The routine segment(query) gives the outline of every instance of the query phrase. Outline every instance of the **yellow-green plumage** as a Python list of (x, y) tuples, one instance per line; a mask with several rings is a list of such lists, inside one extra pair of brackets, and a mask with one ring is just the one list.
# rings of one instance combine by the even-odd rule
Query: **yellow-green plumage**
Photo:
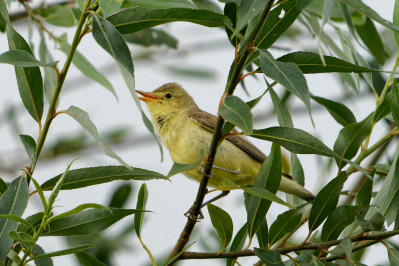
[[(139, 98), (146, 102), (149, 111), (151, 115), (151, 119), (158, 133), (169, 152), (173, 161), (176, 162), (186, 164), (196, 161), (200, 155), (201, 150), (208, 151), (212, 137), (212, 132), (216, 122), (216, 116), (200, 110), (194, 101), (182, 87), (175, 83), (170, 83), (164, 85), (150, 93), (138, 92), (146, 97)], [(218, 148), (214, 162), (214, 166), (229, 170), (212, 169), (213, 177), (209, 179), (209, 185), (216, 187), (223, 179), (228, 179), (239, 185), (252, 185), (263, 162), (267, 157), (243, 136), (229, 136)], [(300, 197), (309, 200), (314, 198), (313, 194), (295, 182), (283, 176), (279, 188), (280, 190)], [(185, 176), (199, 181), (203, 176), (196, 169), (184, 172)], [(228, 172), (233, 171), (238, 173)]]

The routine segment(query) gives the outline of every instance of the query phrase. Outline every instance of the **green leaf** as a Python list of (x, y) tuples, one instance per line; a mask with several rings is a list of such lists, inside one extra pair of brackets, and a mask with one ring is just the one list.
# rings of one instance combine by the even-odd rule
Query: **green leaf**
[(347, 174), (343, 171), (335, 178), (328, 183), (317, 195), (313, 203), (309, 216), (309, 220), (308, 224), (309, 226), (309, 230), (312, 231), (316, 229), (332, 211), (336, 208), (340, 194), (344, 184), (347, 179)]
[[(289, 29), (292, 24), (297, 18), (301, 12), (297, 4), (297, 0), (287, 0), (289, 1), (282, 2), (276, 7), (272, 9), (267, 18), (255, 42), (255, 47), (258, 47), (260, 49), (267, 49), (272, 46), (274, 42), (276, 42), (285, 31)], [(285, 16), (281, 17), (282, 13)]]
[(127, 183), (125, 184), (121, 184), (117, 187), (116, 188), (113, 193), (109, 203), (108, 206), (111, 207), (118, 208), (122, 208), (128, 201), (133, 189), (133, 185), (131, 183)]
[(171, 48), (172, 48), (176, 49), (178, 44), (178, 40), (174, 37), (163, 30), (159, 29), (147, 29), (139, 32), (126, 34), (123, 35), (124, 39), (128, 42), (142, 45), (148, 47), (148, 46), (159, 45), (165, 45)]
[(30, 226), (28, 226), (24, 223), (20, 223), (17, 228), (17, 232), (25, 232), (30, 234), (33, 235), (34, 231), (39, 229), (40, 226), (44, 215), (43, 212), (38, 212), (40, 213), (36, 213), (26, 218), (25, 219), (27, 223), (31, 224), (34, 228), (36, 230), (32, 230)]
[(273, 102), (274, 110), (276, 113), (280, 126), (285, 127), (294, 127), (292, 120), (292, 118), (288, 110), (285, 105), (280, 99), (273, 89), (271, 88), (269, 89), (272, 102)]
[[(35, 258), (34, 262), (36, 266), (53, 266), (53, 262), (51, 258), (49, 256), (48, 258), (36, 259)], [(36, 244), (33, 248), (31, 252), (33, 254), (33, 258), (34, 257), (42, 255), (45, 255), (46, 253), (41, 246), (40, 246)]]
[[(50, 103), (54, 95), (57, 84), (57, 73), (52, 69), (48, 68), (44, 68), (44, 83), (43, 85), (44, 89), (44, 93), (46, 97), (48, 102)], [(41, 40), (39, 46), (39, 57), (42, 62), (53, 62), (54, 60), (47, 46), (46, 42), (46, 38), (44, 32), (39, 30)]]
[(268, 2), (268, 0), (254, 0), (250, 1), (243, 1), (239, 4), (238, 19), (237, 24), (235, 30), (236, 33), (240, 32), (245, 26), (261, 12), (264, 10), (265, 6)]
[(397, 126), (398, 128), (399, 126), (399, 89), (395, 78), (393, 81), (392, 89), (392, 93), (391, 108), (392, 115)]
[[(29, 113), (37, 122), (40, 121), (43, 113), (43, 84), (41, 74), (39, 67), (31, 67), (27, 68), (15, 67), (15, 70), (20, 96), (24, 105), (26, 109)], [(28, 44), (21, 35), (17, 32), (11, 27), (7, 27), (7, 34), (10, 50), (23, 50), (29, 53), (33, 56), (33, 54)]]
[[(370, 133), (372, 124), (373, 123), (374, 113), (371, 113), (370, 115), (360, 122), (351, 124), (341, 129), (337, 138), (334, 145), (334, 151), (338, 154), (343, 158), (348, 159), (352, 159), (357, 153), (361, 145)], [(337, 159), (337, 164), (341, 169), (346, 163), (339, 159)]]
[(58, 219), (64, 218), (81, 212), (87, 209), (103, 209), (107, 210), (112, 213), (111, 209), (105, 206), (99, 204), (93, 203), (85, 203), (87, 204), (82, 204), (69, 211), (62, 213), (53, 217), (48, 221), (51, 222), (52, 222)]
[[(395, 14), (398, 14), (399, 12), (399, 1), (397, 0), (395, 0), (395, 4), (393, 12), (393, 24), (399, 27), (399, 17)], [(394, 36), (397, 47), (399, 48), (399, 34), (398, 32), (394, 32)]]
[(190, 8), (192, 9), (197, 7), (187, 0), (154, 0), (150, 1), (144, 0), (127, 0), (127, 1), (130, 5), (131, 6), (135, 6), (148, 8), (155, 9), (162, 9), (181, 8)]
[(121, 209), (111, 208), (111, 213), (109, 210), (101, 209), (92, 209), (86, 210), (77, 214), (71, 215), (64, 218), (58, 219), (49, 223), (47, 228), (43, 232), (42, 236), (61, 236), (80, 235), (93, 234), (98, 233), (104, 230), (121, 219), (125, 217), (142, 211), (143, 210), (125, 209)]
[(366, 218), (371, 217), (371, 215), (378, 211), (380, 213), (387, 219), (388, 226), (394, 221), (397, 214), (397, 207), (399, 203), (399, 179), (397, 178), (399, 175), (399, 159), (398, 161), (399, 153), (399, 144), (397, 145), (395, 157), (394, 157), (391, 168), (389, 172), (377, 194), (372, 204), (378, 207), (372, 209), (367, 213)]
[(105, 16), (107, 16), (117, 11), (121, 6), (123, 1), (119, 0), (99, 0), (99, 5), (103, 12)]
[(66, 111), (67, 115), (68, 114), (78, 122), (82, 127), (86, 129), (89, 134), (93, 137), (103, 150), (105, 154), (115, 159), (124, 166), (129, 167), (129, 165), (118, 156), (107, 144), (103, 142), (99, 135), (98, 131), (96, 127), (90, 119), (88, 113), (83, 110), (79, 108), (74, 106), (70, 106)]
[(218, 4), (219, 3), (214, 2), (211, 0), (192, 0), (192, 1), (197, 7), (201, 9), (205, 9), (218, 13), (222, 13), (221, 9)]
[[(143, 169), (137, 168), (130, 169), (123, 166), (98, 166), (100, 167), (83, 168), (69, 171), (63, 184), (62, 190), (67, 190), (80, 188), (109, 182), (116, 180), (142, 180), (161, 179), (165, 179), (166, 177), (158, 173), (151, 171)], [(61, 176), (61, 174), (53, 178), (52, 178), (41, 185), (43, 190), (49, 190), (53, 189), (55, 185)]]
[(145, 125), (149, 131), (153, 136), (156, 140), (160, 149), (161, 157), (163, 157), (163, 152), (162, 147), (155, 135), (154, 127), (143, 111), (135, 89), (134, 70), (132, 58), (130, 51), (125, 41), (122, 36), (109, 21), (99, 16), (93, 16), (93, 36), (97, 43), (114, 58), (118, 66), (122, 76), (128, 89), (140, 111)]
[[(255, 180), (254, 185), (255, 188), (260, 188), (265, 189), (272, 193), (276, 193), (278, 189), (280, 183), (282, 167), (281, 162), (281, 152), (279, 146), (273, 143), (270, 155), (267, 158), (262, 165)], [(260, 197), (250, 196), (247, 209), (247, 217), (248, 233), (251, 240), (260, 224), (263, 220), (267, 213), (271, 204), (271, 201), (258, 198)]]
[(13, 250), (12, 249), (10, 250), (9, 251), (7, 255), (7, 258), (11, 259), (12, 262), (17, 265), (17, 264), (21, 263), (22, 260), (21, 259), (18, 254), (19, 253), (17, 253)]
[(359, 0), (338, 0), (349, 6), (353, 8), (362, 14), (363, 14), (380, 24), (392, 30), (393, 31), (399, 32), (399, 27), (384, 19), (376, 12), (371, 8)]
[(356, 205), (363, 206), (368, 206), (370, 203), (372, 194), (373, 180), (369, 178), (365, 178), (363, 183), (356, 197)]
[[(346, 256), (347, 259), (351, 262), (352, 262), (352, 244), (350, 239), (348, 238), (343, 239), (338, 246), (331, 251), (331, 254), (343, 257)], [(356, 262), (355, 265), (358, 265)]]
[(354, 222), (356, 215), (370, 207), (368, 206), (355, 206), (343, 205), (338, 207), (331, 212), (323, 226), (323, 228), (321, 236), (321, 240), (324, 241), (336, 240), (344, 229), (348, 226)]
[(398, 266), (399, 264), (399, 250), (390, 248), (391, 249), (387, 249), (388, 254), (388, 258), (391, 266)]
[(280, 252), (276, 250), (275, 251), (269, 250), (264, 249), (254, 248), (254, 252), (256, 256), (257, 256), (267, 265), (285, 266), (281, 259)]
[(73, 254), (80, 251), (92, 248), (96, 247), (95, 246), (88, 244), (84, 245), (81, 245), (67, 249), (48, 253), (36, 256), (28, 260), (27, 261), (27, 262), (40, 259), (54, 257), (58, 256), (62, 256), (70, 254)]
[(25, 150), (27, 153), (32, 162), (36, 162), (35, 149), (36, 151), (36, 143), (34, 139), (31, 136), (27, 135), (19, 135), (22, 143), (24, 146)]
[(296, 229), (300, 226), (300, 222), (302, 218), (302, 215), (301, 210), (297, 209), (299, 210), (290, 210), (283, 213), (278, 216), (271, 226), (269, 232), (269, 244), (272, 245), (286, 235), (289, 235), (296, 231)]
[(34, 245), (36, 241), (34, 240), (32, 236), (24, 232), (22, 232), (10, 231), (8, 235), (9, 235), (10, 238), (17, 242), (23, 243), (28, 245), (30, 246)]
[(391, 107), (392, 93), (390, 92), (387, 94), (386, 94), (382, 102), (378, 105), (376, 110), (375, 112), (374, 119), (373, 123), (377, 123), (380, 120), (385, 117), (390, 113), (391, 113)]
[(247, 135), (251, 134), (253, 128), (252, 115), (251, 110), (247, 104), (237, 96), (229, 96), (224, 99), (221, 105), (219, 112), (219, 116), (220, 115), (227, 121), (232, 123), (238, 127), (243, 130), (244, 134)]
[[(75, 53), (72, 62), (85, 76), (96, 82), (104, 87), (110, 91), (117, 99), (117, 96), (115, 90), (112, 85), (106, 77), (100, 72), (87, 60), (83, 54), (78, 51), (75, 51)], [(69, 53), (71, 46), (66, 42), (65, 42), (60, 45), (59, 49), (67, 55)], [(106, 0), (109, 1), (111, 0)]]
[(35, 228), (27, 221), (18, 216), (11, 214), (0, 214), (0, 218), (3, 218), (12, 220), (22, 224), (30, 228), (34, 232), (35, 232)]
[(298, 51), (298, 52), (289, 53), (277, 59), (277, 61), (286, 62), (290, 62), (296, 64), (304, 74), (323, 73), (337, 72), (344, 73), (365, 73), (382, 72), (379, 70), (361, 66), (357, 65), (335, 57), (323, 55), (325, 62), (325, 66), (321, 59), (319, 54), (311, 52)]
[(8, 188), (7, 182), (6, 184), (3, 179), (0, 178), (0, 199), (1, 197)]
[(42, 8), (40, 14), (44, 19), (46, 22), (55, 26), (66, 27), (72, 27), (76, 25), (77, 21), (71, 7), (68, 5), (51, 5), (47, 8), (43, 9)]
[(39, 61), (29, 53), (27, 51), (23, 50), (11, 50), (4, 53), (0, 54), (0, 63), (10, 64), (19, 67), (33, 67), (37, 66), (46, 67), (55, 67), (56, 63), (58, 62), (47, 63), (41, 62)]
[(292, 209), (294, 209), (294, 207), (284, 201), (271, 192), (266, 189), (259, 187), (241, 187), (239, 188), (250, 194), (261, 199), (269, 201), (274, 202)]
[(382, 40), (374, 24), (371, 19), (367, 18), (365, 23), (362, 25), (355, 25), (355, 28), (358, 34), (362, 40), (363, 42), (379, 62), (383, 65), (385, 62), (385, 58), (387, 57)]
[(6, 24), (7, 24), (1, 12), (0, 15), (0, 31), (3, 32), (4, 32), (6, 28)]
[[(144, 183), (143, 183), (139, 190), (137, 203), (136, 205), (136, 209), (139, 210), (144, 210), (146, 207), (148, 196), (148, 192), (147, 185)], [(138, 212), (140, 213), (136, 213), (134, 219), (134, 226), (136, 233), (139, 238), (141, 238), (141, 233), (142, 225), (144, 217), (144, 212)]]
[(201, 150), (198, 158), (196, 161), (190, 164), (183, 164), (175, 162), (173, 163), (172, 167), (167, 176), (167, 178), (169, 178), (177, 174), (182, 172), (187, 171), (194, 169), (198, 166), (200, 165), (203, 160), (205, 155), (205, 151)]
[(325, 156), (330, 157), (340, 157), (319, 140), (308, 133), (302, 130), (293, 128), (285, 127), (271, 127), (264, 129), (258, 130), (254, 130), (251, 136), (256, 138), (270, 141), (278, 144), (282, 146), (288, 150), (295, 153), (302, 154), (316, 154)]
[(230, 24), (229, 19), (223, 15), (208, 10), (204, 10), (185, 8), (152, 9), (138, 7), (123, 10), (107, 18), (115, 27), (120, 32), (124, 34), (137, 32), (141, 30), (151, 28), (162, 24), (179, 21), (183, 21), (197, 24), (209, 27), (221, 27)]
[[(0, 215), (13, 215), (21, 217), (27, 205), (28, 201), (28, 186), (25, 177), (20, 176), (13, 181), (0, 199)], [(0, 260), (4, 260), (9, 250), (11, 249), (13, 241), (9, 238), (8, 234), (9, 232), (17, 229), (18, 223), (16, 221), (4, 218), (0, 218)]]
[[(247, 234), (247, 226), (245, 223), (237, 233), (233, 240), (230, 248), (229, 251), (230, 252), (241, 250), (242, 250), (243, 246), (244, 246)], [(228, 258), (227, 260), (226, 258), (226, 266), (234, 266), (235, 262), (234, 263), (233, 259)]]
[(233, 223), (231, 218), (229, 214), (220, 208), (214, 205), (210, 204), (207, 205), (207, 206), (210, 217), (212, 224), (216, 231), (218, 235), (221, 242), (222, 247), (220, 251), (223, 251), (229, 244), (232, 238), (233, 230)]
[(292, 63), (283, 62), (275, 60), (269, 52), (261, 50), (260, 61), (263, 73), (268, 77), (276, 81), (285, 87), (289, 91), (298, 97), (300, 100), (304, 102), (309, 114), (311, 109), (310, 104), (310, 98), (309, 91), (306, 80), (304, 76), (299, 67)]
[(64, 181), (71, 166), (73, 162), (69, 164), (68, 164), (67, 168), (57, 181), (57, 182), (52, 190), (52, 191), (48, 199), (48, 204), (47, 208), (52, 209), (54, 203), (58, 196), (59, 192), (60, 191)]
[(259, 248), (266, 249), (268, 248), (268, 239), (269, 237), (268, 226), (266, 218), (266, 216), (260, 224), (256, 232), (256, 236), (259, 244)]
[(338, 102), (335, 102), (331, 100), (324, 98), (315, 96), (311, 96), (312, 99), (318, 103), (326, 108), (326, 109), (336, 121), (337, 122), (342, 125), (345, 126), (350, 125), (348, 124), (356, 123), (356, 119), (350, 109), (343, 104)]
[(97, 258), (86, 252), (81, 251), (81, 252), (74, 253), (79, 262), (81, 266), (101, 266), (106, 265), (99, 260)]

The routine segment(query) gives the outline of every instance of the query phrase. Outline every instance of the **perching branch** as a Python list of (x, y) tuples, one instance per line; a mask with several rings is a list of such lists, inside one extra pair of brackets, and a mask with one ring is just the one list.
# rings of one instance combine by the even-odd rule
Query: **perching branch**
[[(246, 40), (244, 40), (243, 44), (238, 54), (238, 60), (234, 64), (233, 72), (229, 77), (223, 97), (225, 97), (233, 94), (235, 89), (239, 82), (243, 71), (245, 63), (253, 48), (254, 43), (273, 5), (274, 0), (270, 0), (266, 5), (260, 16), (256, 25), (251, 33)], [(206, 192), (208, 183), (219, 142), (221, 140), (222, 130), (225, 121), (219, 114), (207, 157), (207, 161), (204, 168), (204, 172), (201, 180), (196, 199), (190, 210), (193, 217), (197, 217), (199, 216)], [(188, 241), (197, 221), (189, 216), (185, 226), (179, 237), (179, 238), (173, 249), (167, 258), (172, 258), (181, 252)]]
[[(227, 252), (218, 253), (206, 252), (184, 252), (179, 258), (179, 260), (198, 259), (226, 258), (234, 258), (250, 256), (255, 256), (254, 250), (241, 250), (243, 251)], [(351, 241), (353, 242), (368, 241), (355, 246), (351, 250), (356, 251), (365, 248), (380, 241), (391, 237), (399, 234), (399, 230), (395, 230), (391, 231), (384, 232), (367, 235), (351, 237)], [(314, 250), (324, 248), (328, 248), (340, 244), (343, 239), (339, 240), (335, 240), (317, 243), (306, 245), (299, 245), (297, 246), (274, 249), (280, 252), (281, 255), (286, 254), (292, 252), (304, 250)], [(325, 259), (327, 261), (331, 261), (342, 258), (342, 256), (332, 256)]]

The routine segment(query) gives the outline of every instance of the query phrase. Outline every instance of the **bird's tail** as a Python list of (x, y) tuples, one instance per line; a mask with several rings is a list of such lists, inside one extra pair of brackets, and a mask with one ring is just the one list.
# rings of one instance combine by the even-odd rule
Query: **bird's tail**
[(311, 192), (307, 190), (302, 186), (294, 181), (286, 177), (282, 176), (281, 179), (279, 189), (281, 191), (297, 196), (307, 201), (311, 201), (315, 199), (315, 197)]

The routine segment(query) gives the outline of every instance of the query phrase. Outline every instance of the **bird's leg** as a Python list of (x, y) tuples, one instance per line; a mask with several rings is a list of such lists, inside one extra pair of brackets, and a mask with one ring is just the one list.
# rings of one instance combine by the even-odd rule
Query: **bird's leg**
[[(238, 171), (231, 170), (220, 167), (213, 165), (212, 168), (224, 171), (235, 174), (240, 174), (240, 172)], [(203, 164), (201, 164), (201, 166), (198, 170), (197, 172), (201, 174), (203, 174), (203, 172), (205, 165)], [(213, 174), (212, 174), (210, 175), (209, 176), (209, 177), (213, 177)]]
[(201, 209), (202, 208), (211, 203), (223, 197), (227, 196), (230, 192), (230, 190), (225, 190), (220, 193), (220, 194), (213, 198), (207, 201), (201, 205)]

